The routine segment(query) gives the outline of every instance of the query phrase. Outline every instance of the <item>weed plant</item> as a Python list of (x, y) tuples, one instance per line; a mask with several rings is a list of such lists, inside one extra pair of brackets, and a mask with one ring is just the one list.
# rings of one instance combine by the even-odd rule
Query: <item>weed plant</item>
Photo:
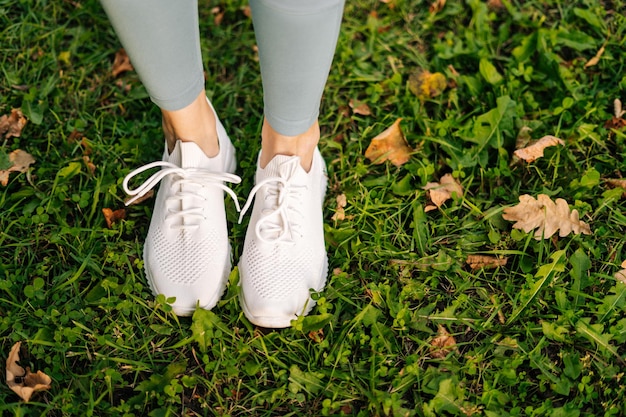
[[(625, 9), (623, 1), (448, 0), (441, 11), (430, 13), (430, 0), (348, 0), (334, 64), (323, 99), (321, 151), (328, 163), (329, 187), (326, 202), (326, 240), (331, 260), (329, 280), (312, 313), (281, 332), (258, 329), (243, 317), (237, 298), (237, 269), (232, 272), (227, 292), (214, 311), (197, 311), (192, 318), (176, 318), (163, 297), (152, 298), (144, 276), (141, 250), (152, 207), (152, 200), (128, 208), (126, 218), (107, 228), (101, 209), (124, 207), (123, 177), (132, 169), (161, 157), (160, 115), (133, 71), (112, 77), (111, 64), (120, 45), (97, 1), (0, 0), (0, 115), (20, 107), (29, 121), (20, 138), (1, 138), (0, 163), (6, 165), (8, 152), (22, 148), (37, 159), (27, 174), (12, 174), (8, 185), (0, 188), (0, 349), (7, 354), (14, 343), (21, 340), (28, 351), (22, 362), (53, 377), (53, 387), (25, 405), (7, 386), (0, 388), (0, 409), (3, 415), (98, 416), (296, 415), (421, 416), (626, 416), (624, 369), (626, 333), (626, 287), (613, 277), (626, 256), (623, 190), (610, 188), (605, 180), (626, 175), (625, 130), (604, 126), (613, 116), (613, 99), (626, 98)], [(262, 94), (252, 25), (241, 0), (201, 1), (201, 28), (208, 92), (237, 147), (242, 183), (235, 190), (242, 199), (252, 187), (262, 114)], [(502, 219), (502, 208), (516, 204), (520, 194), (566, 199), (591, 226), (594, 234), (537, 240)], [(370, 140), (398, 118), (414, 153), (405, 166), (375, 165), (363, 156)], [(566, 145), (547, 149), (545, 156), (531, 163), (518, 163), (511, 158), (518, 135), (526, 127), (535, 140), (547, 134), (562, 138)], [(464, 196), (426, 213), (426, 184), (449, 172), (464, 185)], [(421, 102), (407, 86), (412, 73), (421, 68), (445, 74), (449, 85), (442, 95)], [(508, 264), (495, 269), (471, 270), (464, 262), (469, 254), (508, 256)], [(247, 224), (237, 224), (234, 204), (227, 202), (236, 263)], [(431, 344), (443, 327), (457, 340), (454, 348), (436, 356)], [(339, 194), (346, 195), (345, 220), (332, 220)], [(369, 104), (371, 116), (351, 113), (350, 101)], [(585, 66), (600, 51), (598, 64)], [(217, 23), (214, 6), (224, 15)]]

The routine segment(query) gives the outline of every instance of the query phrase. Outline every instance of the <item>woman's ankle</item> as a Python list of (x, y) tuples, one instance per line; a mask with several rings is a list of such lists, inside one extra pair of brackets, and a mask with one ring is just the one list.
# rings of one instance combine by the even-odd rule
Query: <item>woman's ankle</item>
[(261, 137), (262, 137), (262, 149), (261, 158), (259, 162), (262, 169), (277, 155), (300, 156), (301, 165), (306, 172), (310, 170), (314, 153), (320, 138), (320, 130), (318, 121), (316, 121), (307, 131), (295, 136), (286, 136), (281, 134), (274, 130), (266, 120), (264, 120)]
[(193, 142), (197, 144), (208, 157), (215, 157), (219, 152), (219, 145), (216, 126), (217, 122), (215, 115), (206, 99), (205, 91), (203, 90), (192, 103), (182, 109), (173, 111), (162, 110), (162, 125), (169, 152), (173, 151), (176, 141), (180, 140), (184, 142)]

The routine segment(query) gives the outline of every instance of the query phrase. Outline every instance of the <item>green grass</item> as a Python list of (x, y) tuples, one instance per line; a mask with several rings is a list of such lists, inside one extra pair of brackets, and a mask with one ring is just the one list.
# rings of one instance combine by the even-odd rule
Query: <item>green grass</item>
[[(122, 178), (133, 169), (160, 157), (160, 115), (133, 72), (113, 78), (109, 71), (119, 44), (97, 2), (0, 0), (0, 115), (20, 107), (30, 121), (19, 138), (2, 139), (1, 157), (18, 148), (30, 153), (38, 160), (27, 174), (12, 174), (8, 186), (0, 188), (0, 349), (6, 356), (14, 343), (22, 340), (29, 354), (21, 361), (52, 376), (53, 388), (24, 405), (5, 385), (0, 390), (2, 415), (152, 415), (194, 415), (587, 416), (626, 415), (624, 373), (626, 330), (626, 287), (613, 278), (626, 256), (623, 194), (610, 188), (604, 180), (626, 175), (625, 131), (605, 128), (615, 98), (625, 98), (625, 3), (618, 1), (505, 1), (502, 9), (490, 9), (485, 2), (449, 0), (439, 14), (429, 14), (430, 1), (349, 1), (322, 108), (322, 152), (327, 160), (330, 180), (326, 208), (326, 239), (331, 260), (329, 283), (312, 314), (283, 331), (260, 331), (243, 318), (237, 299), (235, 270), (225, 297), (212, 312), (199, 311), (191, 318), (175, 318), (164, 299), (152, 297), (143, 272), (141, 249), (151, 211), (151, 201), (128, 208), (127, 218), (108, 230), (100, 209), (123, 207)], [(202, 4), (201, 21), (207, 76), (208, 93), (236, 144), (243, 183), (234, 189), (242, 199), (251, 188), (263, 109), (251, 22), (242, 11), (244, 1)], [(565, 198), (591, 226), (594, 234), (537, 241), (502, 219), (502, 210), (526, 194)], [(363, 156), (370, 140), (399, 117), (414, 154), (405, 166), (373, 165)], [(551, 133), (567, 142), (531, 164), (512, 162), (516, 136), (524, 125), (535, 139)], [(463, 184), (465, 196), (425, 214), (426, 194), (422, 186), (450, 172)], [(419, 68), (445, 73), (451, 85), (441, 95), (422, 103), (408, 88), (409, 75)], [(473, 271), (464, 262), (469, 253), (509, 256), (506, 267)], [(430, 346), (441, 325), (456, 338), (456, 347), (444, 358), (434, 358)], [(228, 203), (235, 258), (241, 253), (246, 224), (238, 225), (233, 204)], [(335, 198), (342, 193), (347, 196), (346, 220), (334, 222)], [(351, 115), (349, 100), (362, 100), (372, 108), (372, 116)], [(209, 9), (220, 5), (226, 14), (218, 27)], [(583, 67), (603, 45), (605, 49), (597, 66)], [(86, 153), (97, 168), (93, 176), (82, 159)]]

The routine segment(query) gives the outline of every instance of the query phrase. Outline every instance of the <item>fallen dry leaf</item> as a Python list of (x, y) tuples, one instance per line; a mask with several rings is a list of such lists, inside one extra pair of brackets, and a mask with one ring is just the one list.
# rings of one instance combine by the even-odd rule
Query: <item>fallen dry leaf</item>
[(421, 69), (419, 69), (410, 74), (408, 84), (409, 90), (419, 98), (419, 99), (424, 100), (438, 96), (444, 91), (447, 86), (447, 81), (444, 75), (438, 72), (434, 73)]
[(626, 111), (622, 109), (622, 103), (620, 99), (619, 98), (615, 98), (613, 103), (614, 107), (614, 116), (617, 118), (621, 118), (625, 113), (626, 115)]
[(224, 17), (225, 13), (225, 11), (223, 10), (218, 6), (211, 8), (211, 14), (215, 15), (214, 16), (214, 23), (217, 27), (218, 26), (220, 25)]
[(603, 45), (598, 51), (595, 56), (590, 59), (585, 63), (584, 68), (588, 68), (597, 65), (599, 61), (605, 50), (605, 45)]
[(27, 120), (20, 109), (12, 109), (10, 114), (4, 115), (0, 117), (0, 135), (5, 135), (6, 139), (13, 137), (20, 137), (22, 129), (23, 129), (27, 122)]
[(615, 275), (615, 278), (619, 281), (625, 284), (626, 284), (626, 259), (621, 265), (622, 270), (618, 271)]
[(8, 185), (9, 176), (11, 172), (26, 172), (31, 164), (35, 162), (35, 159), (28, 153), (19, 149), (14, 151), (9, 154), (9, 160), (12, 165), (8, 169), (4, 170), (0, 170), (0, 184), (4, 186)]
[(482, 255), (468, 255), (466, 261), (472, 270), (479, 269), (489, 269), (507, 265), (508, 258), (504, 257), (498, 257)]
[(516, 206), (504, 208), (503, 219), (516, 222), (513, 226), (513, 228), (522, 230), (527, 233), (536, 229), (534, 236), (537, 240), (550, 238), (557, 231), (559, 231), (559, 237), (565, 237), (571, 233), (578, 234), (591, 234), (590, 226), (586, 223), (580, 220), (577, 210), (570, 210), (567, 202), (562, 199), (557, 199), (553, 202), (550, 197), (544, 194), (539, 194), (536, 200), (531, 195), (521, 195), (519, 198), (520, 203)]
[(247, 5), (241, 8), (241, 9), (243, 13), (246, 17), (251, 18), (252, 16), (251, 9), (249, 5)]
[(26, 370), (17, 363), (20, 361), (19, 352), (22, 343), (18, 342), (13, 345), (6, 362), (6, 375), (7, 385), (26, 402), (30, 402), (29, 401), (34, 392), (50, 389), (52, 380), (51, 378), (41, 371), (33, 374), (27, 366)]
[(487, 6), (489, 9), (496, 10), (502, 9), (505, 7), (504, 6), (501, 0), (488, 0), (487, 2)]
[(120, 74), (127, 71), (133, 71), (134, 69), (126, 52), (125, 49), (121, 48), (116, 53), (113, 64), (112, 69), (112, 73), (113, 77), (117, 77)]
[(110, 229), (114, 223), (125, 218), (126, 214), (126, 210), (124, 209), (112, 210), (109, 208), (103, 208), (102, 211), (108, 228)]
[(616, 98), (613, 103), (614, 107), (614, 116), (604, 124), (604, 128), (609, 128), (620, 129), (626, 126), (626, 120), (622, 117), (626, 112), (622, 108), (622, 103), (620, 99)]
[(83, 160), (89, 171), (92, 176), (95, 174), (96, 168), (95, 163), (94, 165), (92, 161), (91, 163), (90, 157), (87, 155), (83, 155)]
[(453, 197), (458, 198), (463, 196), (463, 189), (459, 182), (450, 174), (445, 174), (440, 180), (440, 182), (429, 182), (422, 188), (428, 191), (428, 196), (432, 204), (427, 204), (423, 211), (427, 212), (439, 208), (444, 202)]
[(605, 182), (611, 187), (616, 188), (620, 188), (624, 189), (622, 197), (626, 197), (626, 179), (606, 179)]
[(430, 352), (431, 357), (441, 359), (445, 358), (449, 352), (456, 349), (456, 342), (454, 338), (441, 324), (438, 328), (438, 335), (431, 341)]
[(561, 139), (551, 135), (547, 135), (530, 145), (521, 149), (517, 149), (514, 153), (514, 155), (523, 160), (527, 162), (532, 162), (538, 158), (543, 157), (545, 148), (558, 145), (564, 145), (564, 141)]
[(523, 125), (519, 130), (516, 138), (515, 149), (520, 149), (528, 146), (532, 142), (532, 138), (531, 134), (532, 130), (529, 126)]
[(135, 199), (136, 198), (132, 196), (128, 197), (125, 201), (125, 206), (135, 205), (139, 204), (153, 197), (154, 195), (154, 190), (150, 190), (140, 197)]
[(399, 167), (409, 161), (412, 150), (409, 146), (400, 127), (401, 118), (398, 118), (392, 125), (373, 139), (365, 152), (365, 157), (375, 164), (381, 164), (387, 160)]
[(311, 331), (308, 333), (308, 337), (315, 342), (318, 343), (322, 342), (324, 339), (324, 334), (323, 329), (320, 329), (315, 331)]
[(345, 218), (345, 213), (344, 208), (345, 208), (347, 204), (347, 200), (345, 194), (342, 193), (336, 197), (337, 207), (335, 214), (332, 216), (332, 220), (338, 221), (339, 220), (344, 220)]
[(434, 0), (432, 4), (430, 5), (429, 10), (430, 14), (435, 14), (441, 11), (444, 7), (446, 3), (446, 0)]
[(350, 108), (351, 108), (353, 113), (365, 116), (367, 116), (371, 115), (371, 109), (366, 103), (353, 100), (350, 100), (349, 103)]

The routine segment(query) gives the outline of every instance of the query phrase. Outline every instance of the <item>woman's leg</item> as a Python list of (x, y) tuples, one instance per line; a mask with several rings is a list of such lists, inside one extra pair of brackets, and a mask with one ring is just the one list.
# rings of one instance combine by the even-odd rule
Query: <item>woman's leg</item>
[(314, 150), (319, 139), (319, 128), (317, 124), (320, 102), (332, 61), (340, 28), (344, 1), (340, 0), (293, 1), (277, 0), (250, 0), (259, 53), (264, 93), (265, 118), (262, 133), (262, 142), (261, 167), (265, 167), (274, 155), (281, 154), (299, 155), (303, 166), (307, 171), (310, 166)]
[[(238, 177), (232, 175), (235, 165), (235, 151), (204, 92), (204, 76), (200, 51), (197, 0), (102, 0), (103, 5), (138, 74), (154, 102), (160, 107), (163, 117), (163, 126), (167, 145), (162, 161), (149, 164), (132, 172), (124, 181), (124, 189), (136, 199), (160, 182), (148, 233), (144, 246), (144, 264), (149, 285), (154, 293), (177, 298), (172, 305), (175, 313), (182, 315), (190, 315), (197, 306), (209, 309), (215, 305), (223, 292), (231, 269), (230, 250), (224, 205), (224, 191), (234, 195), (224, 184), (225, 181), (238, 182)], [(149, 168), (162, 168), (137, 189), (129, 189), (129, 179)]]
[(125, 48), (135, 69), (147, 90), (153, 102), (161, 109), (163, 117), (163, 126), (169, 151), (173, 150), (176, 140), (196, 142), (208, 156), (215, 156), (218, 151), (215, 116), (206, 99), (204, 88), (204, 75), (200, 48), (197, 0), (184, 0), (173, 2), (169, 0), (100, 0), (122, 44)]
[(325, 283), (328, 265), (324, 242), (322, 205), (326, 188), (325, 164), (317, 148), (320, 135), (318, 120), (320, 102), (334, 53), (343, 10), (343, 0), (250, 0), (257, 39), (263, 81), (265, 118), (262, 130), (262, 148), (256, 175), (256, 185), (249, 200), (256, 195), (242, 255), (239, 264), (242, 308), (250, 321), (263, 327), (286, 327), (299, 315), (306, 314), (314, 304), (309, 294), (310, 290), (321, 291)]

